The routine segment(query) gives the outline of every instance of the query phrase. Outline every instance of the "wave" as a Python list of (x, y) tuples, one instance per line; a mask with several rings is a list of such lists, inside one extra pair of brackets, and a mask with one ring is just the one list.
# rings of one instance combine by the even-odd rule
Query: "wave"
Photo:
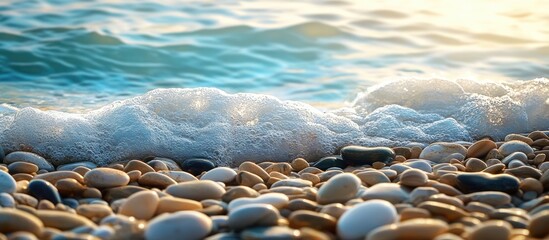
[(220, 165), (235, 165), (243, 161), (286, 161), (296, 157), (304, 157), (311, 160), (336, 152), (339, 147), (350, 144), (373, 146), (406, 146), (441, 141), (472, 141), (482, 136), (490, 136), (501, 140), (506, 134), (549, 129), (549, 79), (541, 78), (534, 80), (510, 83), (480, 82), (468, 80), (416, 79), (400, 80), (374, 86), (362, 93), (347, 107), (325, 112), (301, 102), (285, 101), (266, 95), (244, 93), (230, 94), (214, 88), (168, 89), (157, 89), (140, 96), (116, 102), (83, 114), (39, 110), (35, 108), (16, 109), (4, 106), (0, 112), (0, 142), (7, 152), (25, 148), (46, 156), (54, 165), (77, 161), (91, 161), (101, 164), (127, 159), (157, 156), (179, 159), (195, 157), (204, 157), (216, 160)]

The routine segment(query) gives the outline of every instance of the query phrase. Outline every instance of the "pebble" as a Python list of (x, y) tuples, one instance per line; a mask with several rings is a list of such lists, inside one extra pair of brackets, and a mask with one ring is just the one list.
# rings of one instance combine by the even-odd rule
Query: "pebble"
[(245, 171), (241, 171), (237, 174), (236, 179), (237, 183), (240, 185), (251, 187), (252, 187), (255, 185), (260, 183), (264, 183), (264, 180), (260, 177), (250, 172)]
[(408, 207), (409, 208), (405, 208), (401, 211), (400, 212), (400, 221), (402, 222), (413, 219), (424, 218), (430, 218), (431, 216), (430, 212), (422, 208)]
[(198, 181), (183, 182), (171, 185), (166, 188), (165, 192), (171, 195), (176, 197), (189, 199), (199, 201), (207, 199), (221, 199), (222, 195), (225, 193), (225, 189), (215, 182), (208, 180)]
[(16, 151), (5, 156), (4, 161), (4, 163), (9, 165), (10, 164), (16, 162), (26, 162), (31, 163), (36, 165), (39, 169), (48, 171), (48, 172), (52, 171), (56, 170), (55, 169), (51, 163), (50, 163), (42, 157), (36, 154), (30, 152)]
[(106, 217), (113, 214), (113, 212), (111, 208), (107, 205), (95, 204), (83, 204), (85, 205), (81, 205), (76, 208), (76, 212), (80, 215), (85, 217), (97, 223)]
[(462, 191), (466, 193), (488, 191), (499, 191), (508, 193), (512, 194), (516, 192), (519, 188), (520, 182), (516, 177), (506, 174), (501, 174), (495, 175), (484, 173), (461, 173), (457, 175), (457, 182), (458, 188)]
[(529, 137), (518, 134), (510, 134), (505, 137), (505, 142), (514, 141), (512, 140), (521, 141), (529, 145), (531, 145), (533, 142), (534, 141), (530, 138)]
[(163, 197), (159, 199), (158, 204), (155, 215), (159, 215), (163, 213), (171, 213), (179, 211), (192, 210), (200, 210), (204, 208), (200, 202), (188, 199), (169, 197)]
[(487, 139), (482, 139), (472, 144), (467, 150), (466, 157), (469, 158), (484, 158), (492, 149), (496, 149), (497, 147), (496, 143), (491, 140)]
[(15, 162), (8, 165), (9, 172), (10, 174), (23, 173), (31, 174), (35, 173), (39, 170), (37, 166), (35, 164), (26, 162)]
[(465, 170), (468, 172), (479, 172), (487, 168), (487, 164), (483, 161), (477, 158), (469, 158), (466, 163), (465, 166)]
[(197, 181), (198, 179), (193, 175), (189, 173), (182, 171), (168, 171), (166, 172), (159, 172), (161, 173), (167, 176), (168, 176), (178, 183), (183, 182), (193, 181)]
[(41, 220), (29, 213), (20, 210), (14, 209), (4, 208), (0, 208), (0, 233), (12, 233), (22, 231), (29, 232), (37, 236), (40, 236), (44, 226)]
[(84, 181), (88, 187), (103, 188), (110, 188), (124, 186), (129, 183), (129, 176), (125, 172), (118, 170), (110, 168), (96, 168), (91, 170), (84, 175)]
[(286, 186), (302, 188), (307, 187), (312, 187), (312, 182), (306, 180), (298, 179), (282, 179), (284, 180), (280, 180), (275, 183), (271, 185), (271, 189), (272, 188), (283, 186)]
[(528, 229), (531, 237), (538, 238), (543, 238), (548, 236), (549, 234), (549, 227), (548, 229), (547, 224), (549, 221), (549, 210), (545, 210), (535, 214), (532, 218), (529, 225), (528, 224)]
[(349, 165), (338, 155), (334, 155), (336, 156), (330, 156), (324, 157), (319, 160), (311, 166), (319, 169), (325, 171), (330, 168), (335, 167), (337, 167), (343, 169), (347, 167)]
[(475, 201), (487, 204), (496, 207), (505, 205), (510, 203), (511, 201), (511, 197), (507, 194), (502, 192), (492, 191), (482, 191), (484, 192), (479, 192), (471, 193), (464, 196), (472, 201)]
[(72, 171), (79, 167), (84, 167), (89, 169), (93, 169), (98, 167), (97, 166), (95, 163), (87, 161), (83, 161), (81, 162), (77, 162), (60, 165), (57, 168), (58, 171)]
[(249, 187), (245, 186), (237, 186), (229, 188), (225, 193), (224, 193), (221, 200), (227, 203), (231, 202), (233, 200), (244, 197), (249, 198), (254, 198), (259, 196), (259, 193), (253, 189)]
[(429, 211), (432, 215), (437, 216), (441, 216), (450, 221), (451, 222), (455, 221), (459, 219), (468, 215), (467, 212), (461, 209), (449, 204), (433, 201), (427, 201), (421, 203), (416, 207), (421, 208), (422, 208)]
[(298, 229), (305, 227), (313, 228), (314, 229), (332, 232), (335, 231), (336, 227), (337, 220), (333, 217), (327, 214), (319, 213), (314, 211), (304, 210), (298, 210), (292, 212), (288, 219), (289, 219), (289, 225), (291, 228)]
[(405, 186), (412, 187), (416, 187), (423, 186), (428, 183), (428, 178), (426, 173), (420, 170), (416, 169), (409, 169), (405, 171), (400, 175), (400, 184)]
[(432, 239), (439, 235), (445, 233), (449, 228), (448, 224), (443, 221), (435, 219), (414, 219), (406, 221), (384, 226), (377, 228), (368, 234), (366, 239), (379, 240), (411, 239)]
[(476, 226), (472, 228), (469, 234), (468, 239), (473, 240), (500, 239), (509, 239), (511, 235), (512, 226), (508, 223), (504, 221), (500, 220), (492, 220), (481, 223), (483, 224)]
[(412, 168), (421, 170), (425, 172), (430, 173), (432, 172), (432, 168), (430, 163), (428, 161), (424, 160), (411, 160), (413, 161), (408, 161), (402, 164), (411, 168)]
[(535, 153), (534, 152), (534, 150), (527, 143), (520, 141), (516, 140), (512, 140), (504, 143), (500, 146), (498, 150), (504, 157), (509, 155), (515, 152), (521, 152), (527, 155)]
[(281, 209), (286, 207), (289, 203), (289, 199), (287, 195), (280, 193), (267, 193), (255, 198), (250, 198), (244, 197), (236, 199), (230, 202), (228, 206), (229, 211), (231, 211), (236, 208), (244, 205), (258, 203), (271, 205), (278, 209)]
[(159, 200), (158, 196), (155, 192), (151, 191), (142, 191), (132, 195), (124, 201), (124, 202), (120, 207), (118, 213), (124, 215), (129, 216), (137, 218), (135, 219), (147, 220), (151, 219), (154, 215), (156, 211), (158, 204)]
[(0, 193), (15, 193), (17, 188), (17, 184), (13, 177), (9, 174), (7, 172), (1, 171), (0, 172)]
[(0, 208), (14, 208), (15, 206), (15, 200), (10, 194), (3, 192), (1, 192), (0, 195)]
[(51, 184), (55, 184), (58, 180), (65, 179), (73, 179), (79, 182), (80, 183), (84, 183), (84, 178), (79, 174), (75, 172), (71, 171), (53, 171), (55, 172), (50, 172), (41, 174), (34, 176), (34, 179), (41, 179), (50, 182)]
[(343, 203), (353, 198), (357, 195), (361, 183), (360, 179), (353, 174), (347, 173), (343, 173), (338, 175), (337, 175), (330, 179), (319, 189), (317, 197), (317, 202), (320, 204), (339, 203)]
[(449, 156), (456, 153), (466, 157), (467, 153), (467, 149), (460, 144), (452, 143), (444, 143), (440, 142), (438, 143), (434, 143), (430, 145), (423, 149), (419, 157), (419, 158), (424, 159), (430, 160), (437, 163), (449, 162), (451, 158)]
[(155, 172), (155, 170), (149, 165), (142, 161), (138, 160), (131, 160), (126, 164), (124, 168), (124, 172), (129, 172), (134, 170), (138, 170), (143, 174), (150, 172)]
[(259, 203), (254, 203), (248, 204), (230, 210), (228, 217), (228, 224), (231, 229), (236, 230), (240, 230), (254, 226), (273, 226), (277, 225), (280, 216), (278, 210), (274, 207), (272, 205)]
[(233, 169), (226, 167), (219, 167), (211, 170), (202, 175), (201, 180), (209, 180), (221, 182), (225, 183), (229, 183), (235, 180), (237, 173)]
[(384, 147), (374, 147), (352, 146), (347, 146), (341, 149), (341, 156), (344, 162), (351, 166), (371, 165), (375, 162), (389, 163), (389, 162), (393, 161), (396, 155), (394, 151), (390, 148)]
[(31, 180), (27, 188), (28, 194), (34, 197), (38, 200), (42, 200), (44, 199), (49, 201), (55, 204), (61, 203), (61, 198), (57, 189), (50, 183), (44, 180), (40, 179)]
[(190, 240), (197, 240), (202, 239), (209, 235), (212, 227), (212, 221), (208, 216), (202, 213), (191, 211), (181, 211), (174, 213), (161, 215), (150, 221), (145, 230), (145, 239), (150, 240), (179, 239), (184, 238)]
[(357, 204), (342, 214), (337, 223), (337, 233), (339, 237), (344, 240), (364, 239), (372, 230), (382, 226), (394, 223), (398, 220), (397, 212), (394, 206), (389, 202), (382, 200), (372, 200)]
[(247, 161), (240, 164), (239, 169), (239, 171), (246, 171), (254, 174), (259, 177), (264, 181), (267, 182), (270, 177), (269, 173), (267, 173), (264, 169), (260, 167), (256, 164), (252, 162)]
[(177, 184), (177, 182), (168, 176), (165, 175), (157, 172), (148, 172), (140, 176), (138, 180), (139, 185), (143, 186), (154, 187), (161, 189), (164, 189), (169, 186), (173, 184)]
[(36, 216), (44, 223), (45, 227), (48, 227), (58, 229), (64, 231), (73, 229), (77, 227), (86, 226), (94, 227), (97, 225), (90, 220), (82, 216), (75, 214), (63, 211), (51, 210), (36, 210)]
[(368, 186), (372, 186), (377, 184), (380, 183), (390, 183), (391, 181), (385, 174), (379, 171), (363, 171), (356, 174), (356, 176), (364, 183)]
[(278, 162), (280, 163), (275, 163), (265, 168), (265, 170), (267, 173), (276, 172), (281, 173), (287, 176), (289, 176), (292, 171), (292, 168), (290, 164), (285, 162)]
[(305, 159), (301, 158), (297, 158), (293, 160), (292, 161), (290, 164), (293, 170), (298, 172), (310, 166), (309, 165), (309, 164)]
[(193, 159), (188, 159), (179, 164), (181, 169), (195, 176), (202, 174), (202, 172), (206, 172), (218, 166), (214, 163), (214, 162), (207, 159), (197, 158), (191, 158)]
[(280, 226), (274, 226), (270, 227), (256, 227), (244, 230), (240, 235), (241, 239), (246, 240), (261, 240), (265, 239), (274, 240), (288, 240), (297, 239), (299, 235), (299, 231), (294, 229), (289, 228)]
[(381, 183), (373, 186), (365, 190), (361, 195), (362, 200), (381, 199), (387, 201), (394, 204), (403, 202), (407, 200), (410, 194), (400, 185), (395, 183)]
[(540, 171), (530, 166), (519, 166), (519, 167), (508, 169), (505, 170), (504, 173), (509, 174), (515, 176), (519, 178), (533, 178), (537, 179), (541, 178), (542, 175)]

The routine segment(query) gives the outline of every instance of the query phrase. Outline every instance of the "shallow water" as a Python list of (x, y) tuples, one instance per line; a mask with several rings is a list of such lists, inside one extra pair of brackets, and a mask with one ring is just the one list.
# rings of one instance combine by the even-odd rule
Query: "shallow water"
[(546, 1), (532, 1), (527, 4), (520, 1), (477, 1), (465, 4), (460, 1), (382, 1), (373, 3), (360, 1), (288, 1), (277, 3), (266, 1), (160, 1), (140, 0), (121, 1), (7, 0), (0, 3), (0, 102), (19, 107), (27, 106), (68, 111), (86, 111), (113, 101), (139, 95), (156, 88), (187, 87), (215, 87), (231, 93), (242, 92), (271, 94), (282, 99), (303, 101), (324, 108), (340, 107), (370, 86), (395, 79), (440, 77), (451, 79), (467, 78), (485, 80), (526, 80), (549, 75), (549, 32), (546, 26), (549, 14), (543, 6), (549, 5)]
[(471, 141), (487, 135), (501, 140), (506, 134), (549, 129), (549, 79), (549, 34), (545, 24), (549, 19), (544, 2), (499, 1), (496, 6), (485, 0), (464, 4), (459, 1), (438, 1), (429, 3), (390, 1), (363, 4), (359, 1), (287, 2), (273, 4), (263, 1), (219, 2), (211, 3), (184, 1), (106, 1), (21, 0), (0, 2), (0, 146), (8, 152), (23, 149), (40, 153), (56, 164), (84, 160), (100, 163), (152, 155), (173, 158), (208, 157), (224, 165), (233, 165), (244, 160), (266, 160), (285, 161), (298, 156), (313, 160), (334, 152), (340, 147), (348, 144), (402, 146), (423, 145), (436, 141)]

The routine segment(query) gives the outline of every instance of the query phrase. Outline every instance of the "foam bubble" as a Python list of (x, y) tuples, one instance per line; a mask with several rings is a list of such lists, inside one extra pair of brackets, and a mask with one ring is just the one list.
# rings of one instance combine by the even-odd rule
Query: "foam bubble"
[(500, 139), (509, 133), (549, 129), (549, 80), (543, 79), (512, 83), (488, 83), (463, 80), (455, 81), (432, 79), (422, 80), (396, 81), (376, 86), (357, 97), (352, 106), (329, 112), (323, 112), (304, 103), (280, 100), (271, 96), (254, 94), (228, 94), (220, 90), (209, 88), (187, 89), (157, 89), (141, 96), (113, 103), (96, 110), (81, 114), (39, 110), (34, 108), (12, 109), (0, 113), (0, 143), (8, 151), (18, 150), (23, 146), (30, 147), (56, 164), (78, 161), (91, 161), (102, 164), (120, 160), (145, 157), (150, 155), (179, 159), (202, 157), (214, 159), (221, 165), (235, 165), (243, 161), (287, 161), (299, 156), (314, 160), (335, 152), (339, 147), (350, 144), (358, 144), (371, 146), (424, 144), (436, 141), (471, 141), (480, 136), (488, 135)]

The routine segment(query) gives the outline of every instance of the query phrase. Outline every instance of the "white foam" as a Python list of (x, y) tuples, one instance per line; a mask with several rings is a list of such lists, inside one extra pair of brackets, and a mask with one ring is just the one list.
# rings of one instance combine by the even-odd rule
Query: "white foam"
[(124, 159), (141, 158), (152, 155), (178, 159), (194, 157), (205, 157), (217, 160), (222, 165), (233, 165), (246, 160), (261, 161), (286, 161), (296, 157), (305, 157), (311, 160), (333, 153), (341, 146), (350, 144), (375, 145), (401, 145), (439, 141), (471, 141), (480, 136), (486, 135), (501, 138), (510, 133), (549, 129), (549, 80), (543, 79), (511, 83), (486, 83), (464, 80), (454, 81), (433, 79), (398, 81), (376, 86), (361, 94), (350, 107), (328, 112), (322, 112), (304, 103), (279, 100), (271, 96), (252, 94), (228, 94), (216, 89), (207, 88), (191, 89), (158, 89), (141, 96), (114, 103), (84, 114), (44, 111), (32, 108), (14, 109), (0, 113), (0, 144), (9, 151), (18, 150), (22, 144), (45, 156), (55, 164), (79, 161), (91, 161), (101, 164)]

